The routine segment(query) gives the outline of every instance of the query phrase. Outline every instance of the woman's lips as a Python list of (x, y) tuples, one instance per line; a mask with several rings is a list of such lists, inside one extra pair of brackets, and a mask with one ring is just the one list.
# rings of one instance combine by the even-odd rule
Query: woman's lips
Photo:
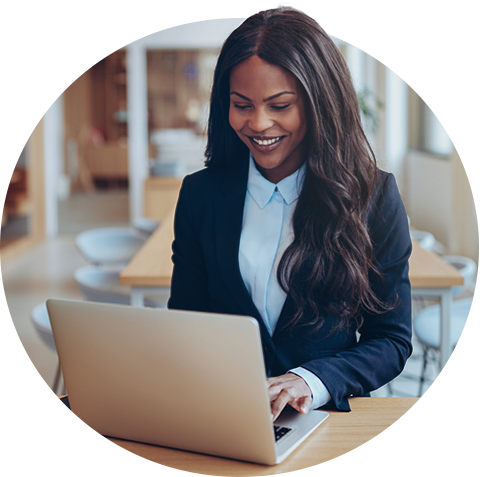
[[(256, 137), (246, 136), (249, 138), (250, 142), (254, 148), (258, 151), (263, 153), (267, 153), (272, 151), (276, 149), (282, 142), (285, 136), (271, 137), (270, 138), (264, 137)], [(269, 144), (260, 144), (256, 141), (264, 142), (262, 143), (273, 141), (271, 140), (276, 140)]]

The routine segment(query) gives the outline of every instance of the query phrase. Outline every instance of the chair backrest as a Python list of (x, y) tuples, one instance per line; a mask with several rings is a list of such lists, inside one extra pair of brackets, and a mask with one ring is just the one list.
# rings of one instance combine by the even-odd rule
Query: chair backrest
[[(131, 300), (130, 293), (130, 288), (119, 284), (119, 270), (101, 268), (94, 266), (86, 266), (80, 268), (75, 271), (74, 276), (75, 281), (80, 291), (87, 301), (121, 304), (130, 304)], [(165, 307), (169, 297), (169, 292), (166, 288), (163, 293), (155, 294), (151, 297), (145, 297), (145, 306), (154, 307)]]
[(132, 223), (133, 227), (143, 234), (149, 235), (153, 233), (159, 225), (160, 223), (159, 221), (145, 217), (139, 217), (134, 219)]
[(75, 281), (81, 292), (88, 301), (124, 304), (130, 304), (129, 287), (122, 287), (119, 283), (119, 271), (105, 269), (93, 266), (86, 266), (80, 268), (75, 271), (74, 276)]
[[(441, 309), (439, 304), (425, 307), (415, 318), (413, 324), (414, 331), (416, 336), (422, 343), (434, 348), (438, 348), (440, 344), (440, 321)], [(450, 336), (452, 347), (457, 344), (469, 315), (473, 300), (471, 297), (454, 301), (452, 308), (452, 313), (450, 323)]]
[(75, 239), (75, 244), (82, 255), (90, 262), (94, 264), (125, 264), (131, 259), (146, 241), (145, 235), (132, 228), (124, 227), (111, 227), (109, 228), (101, 228), (89, 230), (78, 234)]

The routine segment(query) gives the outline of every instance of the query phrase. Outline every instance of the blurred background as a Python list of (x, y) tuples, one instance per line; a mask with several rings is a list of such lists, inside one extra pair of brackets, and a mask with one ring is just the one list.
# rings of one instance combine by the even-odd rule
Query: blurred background
[[(131, 242), (130, 259), (174, 207), (182, 176), (202, 168), (209, 97), (215, 63), (221, 45), (230, 32), (242, 22), (238, 18), (200, 22), (172, 28), (141, 39), (111, 54), (83, 74), (58, 98), (39, 123), (22, 152), (12, 176), (3, 211), (0, 246), (3, 279), (8, 305), (18, 333), (28, 355), (48, 385), (57, 387), (58, 361), (48, 333), (48, 323), (42, 321), (41, 306), (47, 298), (91, 299), (88, 289), (107, 287), (118, 296), (129, 292), (114, 282), (122, 265), (102, 267), (102, 273), (112, 272), (109, 278), (88, 275), (93, 261), (82, 251), (79, 237), (84, 232), (105, 228), (124, 233)], [(395, 174), (410, 220), (412, 234), (426, 250), (441, 257), (461, 257), (453, 264), (461, 271), (469, 270), (465, 285), (455, 290), (455, 300), (468, 300), (473, 296), (478, 258), (478, 226), (470, 186), (460, 159), (446, 132), (426, 104), (400, 77), (373, 58), (351, 45), (334, 38), (352, 73), (366, 131), (381, 168)], [(377, 391), (377, 395), (416, 395), (425, 391), (439, 372), (434, 356), (428, 363), (423, 387), (420, 392), (418, 384), (424, 365), (424, 343), (415, 338), (415, 351), (403, 376), (384, 389)], [(429, 297), (414, 300), (414, 317), (435, 304)]]

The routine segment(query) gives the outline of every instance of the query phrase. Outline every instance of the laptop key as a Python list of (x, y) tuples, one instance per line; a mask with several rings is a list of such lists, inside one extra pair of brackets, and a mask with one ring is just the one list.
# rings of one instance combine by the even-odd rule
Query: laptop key
[(277, 442), (288, 433), (293, 430), (292, 429), (292, 428), (283, 427), (279, 426), (274, 426), (275, 437), (275, 441)]

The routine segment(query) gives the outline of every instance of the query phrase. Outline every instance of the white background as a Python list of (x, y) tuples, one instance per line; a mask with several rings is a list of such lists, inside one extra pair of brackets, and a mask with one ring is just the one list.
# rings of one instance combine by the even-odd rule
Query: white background
[[(21, 2), (3, 2), (0, 12), (1, 55), (0, 96), (0, 168), (0, 199), (3, 204), (10, 176), (22, 149), (35, 126), (51, 104), (79, 75), (108, 54), (141, 37), (172, 26), (208, 19), (248, 17), (260, 10), (276, 7), (278, 3), (259, 0), (238, 3), (213, 1), (191, 2), (85, 0), (81, 2), (50, 0), (25, 0)], [(328, 33), (355, 45), (385, 64), (406, 81), (428, 104), (448, 132), (462, 159), (478, 205), (478, 138), (480, 134), (479, 54), (478, 14), (473, 1), (414, 1), (332, 0), (292, 1), (287, 4), (297, 7), (317, 20)], [(404, 417), (375, 439), (346, 455), (317, 467), (297, 472), (302, 475), (335, 475), (380, 476), (450, 474), (469, 476), (478, 473), (479, 431), (479, 356), (477, 338), (480, 334), (478, 315), (479, 306), (476, 298), (464, 332), (455, 352), (444, 370), (423, 398)], [(179, 471), (166, 468), (126, 452), (99, 436), (64, 408), (40, 377), (23, 349), (10, 318), (3, 291), (0, 286), (0, 363), (1, 371), (0, 472), (17, 476), (44, 473), (72, 475), (180, 475)]]

